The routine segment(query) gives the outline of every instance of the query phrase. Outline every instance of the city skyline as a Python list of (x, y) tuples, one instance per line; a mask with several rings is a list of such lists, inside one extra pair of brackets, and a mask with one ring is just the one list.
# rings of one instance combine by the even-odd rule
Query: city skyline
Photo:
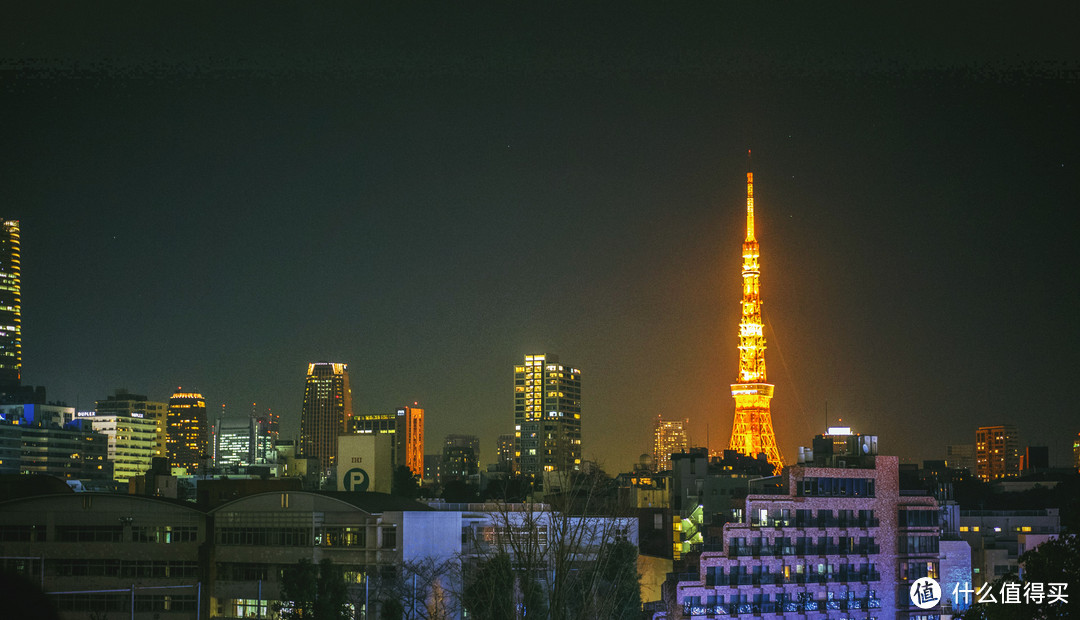
[[(948, 8), (931, 24), (893, 9), (864, 7), (835, 17), (792, 6), (785, 13), (732, 8), (693, 17), (634, 9), (613, 17), (588, 8), (571, 26), (547, 14), (528, 24), (510, 14), (439, 13), (439, 19), (361, 9), (296, 21), (220, 8), (204, 16), (180, 16), (153, 41), (143, 15), (114, 20), (85, 7), (63, 24), (24, 6), (0, 42), (1, 101), (10, 112), (2, 163), (10, 178), (0, 189), (4, 218), (20, 220), (23, 380), (82, 410), (121, 387), (163, 402), (178, 384), (203, 393), (212, 411), (245, 412), (253, 401), (281, 415), (282, 439), (297, 437), (306, 364), (328, 358), (350, 364), (355, 413), (377, 412), (418, 401), (433, 438), (461, 431), (480, 434), (483, 465), (492, 462), (496, 435), (513, 432), (509, 366), (530, 352), (553, 351), (586, 371), (588, 387), (581, 403), (583, 457), (618, 472), (649, 449), (654, 416), (688, 418), (695, 442), (726, 448), (734, 411), (731, 400), (746, 150), (753, 148), (771, 384), (773, 425), (785, 459), (839, 417), (856, 431), (881, 436), (882, 452), (916, 460), (942, 457), (946, 445), (974, 443), (976, 427), (1016, 423), (1025, 444), (1050, 446), (1051, 465), (1068, 463), (1077, 412), (1068, 378), (1080, 363), (1071, 207), (1078, 193), (1075, 76), (1080, 64), (1063, 17), (970, 15)], [(230, 35), (205, 33), (201, 18), (217, 20)], [(908, 36), (883, 36), (886, 21)]]

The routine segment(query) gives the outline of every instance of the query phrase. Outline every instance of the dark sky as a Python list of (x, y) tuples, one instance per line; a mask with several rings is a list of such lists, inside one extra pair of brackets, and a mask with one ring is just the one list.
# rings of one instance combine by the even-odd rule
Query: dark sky
[(726, 447), (732, 422), (747, 149), (752, 147), (774, 424), (787, 459), (825, 426), (825, 412), (881, 439), (882, 450), (909, 460), (942, 457), (947, 443), (971, 443), (980, 424), (1016, 423), (1024, 444), (1049, 445), (1053, 463), (1064, 464), (1080, 426), (1074, 386), (1080, 361), (1077, 225), (1080, 65), (1073, 5), (949, 8), (783, 5), (773, 11), (724, 6), (454, 7), (406, 4), (404, 8), (177, 3), (148, 6), (18, 8), (0, 23), (0, 215), (22, 221), (24, 380), (48, 386), (49, 397), (87, 408), (120, 386), (164, 401), (178, 384), (239, 415), (256, 402), (281, 414), (287, 434), (297, 433), (306, 363), (320, 359), (349, 363), (356, 412), (382, 411), (415, 400), (428, 410), (428, 453), (448, 433), (478, 433), (488, 462), (498, 433), (512, 431), (512, 367), (525, 353), (548, 352), (583, 370), (583, 452), (612, 471), (625, 469), (649, 445), (654, 415), (690, 417), (694, 443)]

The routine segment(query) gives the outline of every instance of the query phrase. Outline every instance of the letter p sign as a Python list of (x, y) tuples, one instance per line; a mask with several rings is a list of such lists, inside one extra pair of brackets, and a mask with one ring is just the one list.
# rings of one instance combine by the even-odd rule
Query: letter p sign
[(345, 473), (343, 484), (346, 491), (354, 491), (358, 492), (367, 491), (369, 484), (369, 477), (365, 470), (358, 468), (352, 468)]

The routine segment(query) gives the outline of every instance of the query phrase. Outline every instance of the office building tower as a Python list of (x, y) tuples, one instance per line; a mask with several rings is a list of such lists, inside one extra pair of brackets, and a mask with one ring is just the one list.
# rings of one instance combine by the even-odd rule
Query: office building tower
[(303, 406), (301, 414), (300, 443), (301, 456), (318, 459), (320, 470), (329, 474), (336, 464), (338, 436), (347, 432), (352, 413), (351, 391), (347, 364), (326, 362), (309, 363), (306, 379)]
[(654, 422), (653, 453), (653, 466), (655, 471), (667, 471), (671, 469), (671, 454), (684, 452), (689, 449), (687, 430), (689, 419), (663, 419), (659, 414)]
[(404, 447), (405, 457), (405, 464), (414, 475), (422, 478), (424, 471), (424, 432), (425, 424), (424, 419), (425, 411), (414, 402), (414, 406), (399, 407), (396, 411), (396, 415), (403, 420), (402, 424), (405, 431), (405, 443)]
[(250, 417), (245, 419), (229, 419), (222, 416), (216, 422), (214, 432), (214, 445), (213, 458), (215, 466), (221, 469), (232, 469), (244, 465), (251, 465), (254, 461), (256, 444), (255, 439), (256, 426), (255, 419)]
[(3, 220), (0, 235), (0, 393), (10, 394), (18, 390), (21, 382), (22, 353), (21, 348), (21, 277), (20, 254), (20, 229), (18, 220)]
[(730, 449), (751, 457), (763, 452), (778, 474), (783, 466), (783, 459), (776, 442), (772, 424), (770, 403), (775, 387), (767, 382), (765, 360), (766, 341), (763, 333), (762, 304), (760, 289), (759, 245), (755, 237), (755, 220), (752, 173), (747, 172), (747, 216), (746, 237), (742, 246), (742, 316), (739, 328), (739, 372), (737, 382), (731, 385), (731, 392), (735, 402), (735, 412)]
[(1020, 465), (1019, 436), (1016, 426), (1012, 425), (979, 427), (976, 432), (976, 475), (985, 482), (1006, 478), (1020, 476)]
[(497, 439), (496, 453), (497, 455), (496, 466), (498, 471), (505, 472), (513, 472), (515, 438), (513, 434), (500, 434)]
[(268, 409), (262, 413), (256, 413), (256, 404), (252, 402), (252, 415), (255, 426), (255, 448), (254, 463), (262, 464), (276, 461), (276, 446), (279, 436), (279, 416)]
[(130, 393), (126, 389), (118, 388), (114, 394), (105, 399), (95, 402), (95, 411), (98, 416), (109, 416), (113, 415), (140, 418), (144, 420), (152, 420), (154, 424), (154, 443), (151, 457), (167, 458), (167, 406), (165, 402), (151, 401), (144, 395)]
[(94, 411), (76, 411), (74, 423), (81, 428), (104, 434), (108, 439), (108, 457), (113, 466), (113, 479), (119, 482), (126, 482), (142, 474), (151, 467), (158, 443), (158, 421), (155, 417), (153, 406), (147, 408), (145, 398), (118, 390), (117, 394), (96, 402)]
[(479, 438), (474, 435), (451, 434), (446, 436), (443, 447), (441, 474), (443, 480), (450, 478), (465, 479), (479, 472)]
[(22, 429), (20, 474), (43, 474), (65, 479), (93, 479), (112, 478), (113, 469), (108, 457), (108, 437), (104, 434), (88, 430), (82, 430), (75, 424), (64, 429), (52, 422), (37, 422), (18, 426)]
[(518, 472), (532, 476), (551, 471), (569, 472), (581, 470), (581, 370), (572, 367), (561, 365), (555, 355), (533, 354), (524, 356), (524, 364), (514, 366), (515, 412), (515, 468)]
[(202, 473), (211, 456), (209, 438), (210, 432), (208, 426), (205, 401), (201, 394), (194, 392), (184, 392), (179, 387), (169, 400), (167, 412), (167, 450), (169, 462), (172, 468), (185, 470), (188, 475)]
[(395, 467), (406, 465), (414, 475), (424, 478), (424, 410), (415, 405), (399, 407), (393, 412), (381, 414), (365, 414), (353, 416), (349, 426), (349, 433), (368, 434), (386, 434), (394, 436), (391, 445), (391, 459)]
[(443, 445), (444, 450), (451, 448), (466, 448), (472, 451), (474, 455), (479, 456), (479, 451), (480, 441), (478, 436), (465, 434), (450, 434), (445, 437)]

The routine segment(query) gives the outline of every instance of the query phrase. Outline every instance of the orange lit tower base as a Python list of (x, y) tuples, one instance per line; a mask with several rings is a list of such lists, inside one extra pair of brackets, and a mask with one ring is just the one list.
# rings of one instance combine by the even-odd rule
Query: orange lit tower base
[(783, 466), (783, 459), (777, 447), (771, 420), (770, 401), (773, 395), (774, 386), (767, 383), (764, 354), (766, 346), (761, 315), (759, 247), (755, 238), (753, 188), (752, 173), (747, 173), (747, 234), (743, 246), (742, 279), (743, 283), (742, 316), (740, 324), (740, 340), (739, 383), (731, 384), (731, 392), (735, 402), (735, 413), (730, 448), (751, 457), (763, 452), (778, 474)]

